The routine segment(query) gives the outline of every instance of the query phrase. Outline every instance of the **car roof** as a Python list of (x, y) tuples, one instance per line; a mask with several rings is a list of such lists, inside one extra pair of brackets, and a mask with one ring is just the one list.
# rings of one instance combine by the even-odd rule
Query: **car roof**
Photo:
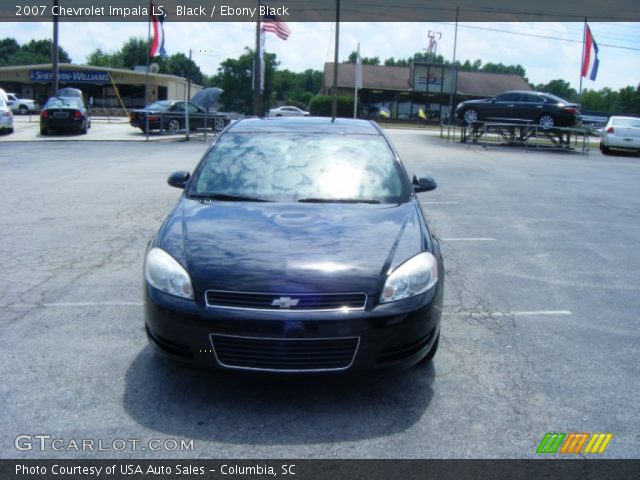
[(358, 134), (381, 135), (381, 131), (377, 125), (372, 121), (355, 119), (337, 118), (334, 120), (328, 117), (279, 117), (277, 118), (251, 118), (238, 121), (232, 124), (228, 129), (229, 132), (240, 133), (281, 132), (327, 133), (340, 134)]

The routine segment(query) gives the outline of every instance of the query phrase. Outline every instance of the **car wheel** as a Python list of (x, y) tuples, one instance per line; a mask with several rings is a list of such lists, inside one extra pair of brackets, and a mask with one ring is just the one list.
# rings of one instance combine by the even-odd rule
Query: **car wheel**
[(477, 110), (473, 108), (469, 108), (464, 111), (463, 116), (464, 121), (468, 124), (472, 124), (478, 121), (479, 116)]
[(439, 343), (440, 333), (438, 333), (438, 335), (431, 348), (428, 353), (421, 362), (423, 364), (427, 364), (432, 361), (435, 356), (437, 352)]
[(609, 155), (610, 153), (610, 148), (604, 145), (605, 144), (600, 144), (600, 148), (601, 152), (605, 155)]
[(180, 123), (177, 119), (173, 119), (168, 122), (168, 126), (167, 129), (170, 133), (174, 134), (178, 133), (181, 127)]
[(215, 118), (213, 124), (213, 130), (214, 132), (218, 132), (222, 131), (225, 127), (225, 122), (223, 118)]
[(549, 114), (542, 114), (538, 119), (538, 124), (544, 128), (553, 128), (555, 124), (555, 120), (553, 116)]
[(29, 111), (28, 107), (24, 105), (21, 105), (19, 108), (19, 113), (22, 115), (27, 115)]
[(46, 128), (42, 128), (41, 126), (40, 131), (40, 135), (42, 136), (46, 136), (47, 134), (48, 133)]
[(12, 134), (14, 132), (14, 128), (8, 128), (7, 130), (9, 134)]
[(83, 134), (87, 134), (88, 128), (87, 129), (87, 124), (86, 124), (80, 129), (80, 133)]

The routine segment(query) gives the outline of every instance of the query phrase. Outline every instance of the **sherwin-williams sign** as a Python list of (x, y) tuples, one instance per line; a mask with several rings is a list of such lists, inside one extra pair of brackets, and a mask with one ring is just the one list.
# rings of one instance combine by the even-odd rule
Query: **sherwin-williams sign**
[[(79, 71), (70, 70), (58, 71), (58, 80), (61, 82), (84, 83), (111, 83), (108, 72), (81, 70)], [(30, 73), (31, 81), (36, 82), (51, 82), (52, 78), (52, 70), (31, 70)]]

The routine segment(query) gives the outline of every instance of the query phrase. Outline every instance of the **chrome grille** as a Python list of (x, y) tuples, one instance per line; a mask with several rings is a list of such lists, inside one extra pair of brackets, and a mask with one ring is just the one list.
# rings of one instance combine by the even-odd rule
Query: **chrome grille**
[(307, 294), (283, 293), (256, 293), (209, 290), (206, 294), (206, 301), (208, 306), (228, 308), (263, 310), (286, 311), (320, 311), (341, 310), (345, 309), (352, 310), (364, 309), (367, 298), (366, 293)]
[(300, 339), (290, 339), (246, 337), (217, 334), (211, 334), (211, 342), (216, 358), (220, 364), (226, 367), (239, 369), (290, 372), (301, 372), (343, 370), (349, 368), (353, 362), (359, 343), (359, 337)]

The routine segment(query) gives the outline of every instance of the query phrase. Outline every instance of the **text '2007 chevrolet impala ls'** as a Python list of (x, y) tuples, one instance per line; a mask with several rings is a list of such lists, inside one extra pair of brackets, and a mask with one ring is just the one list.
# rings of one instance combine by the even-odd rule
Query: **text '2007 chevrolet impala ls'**
[(416, 193), (437, 188), (432, 177), (410, 178), (391, 144), (377, 124), (363, 120), (309, 118), (249, 119), (232, 124), (207, 151), (193, 172), (173, 172), (167, 183), (184, 191), (179, 201), (148, 246), (144, 265), (146, 330), (151, 344), (166, 356), (198, 365), (230, 369), (290, 373), (351, 371), (387, 367), (405, 368), (434, 357), (438, 345), (444, 282), (444, 268), (438, 242), (430, 233)]

